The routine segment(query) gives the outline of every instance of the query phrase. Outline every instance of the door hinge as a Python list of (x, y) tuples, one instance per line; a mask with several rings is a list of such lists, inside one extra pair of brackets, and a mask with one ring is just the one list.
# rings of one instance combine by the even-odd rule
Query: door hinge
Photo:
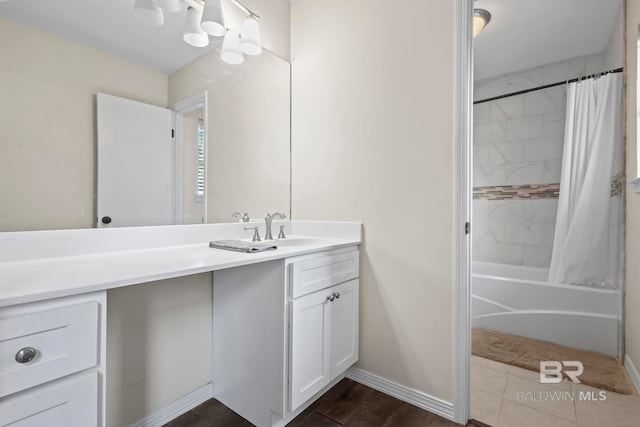
[(175, 138), (175, 131), (173, 128), (171, 131), (171, 137), (174, 138)]
[(465, 229), (464, 227), (465, 233), (466, 235), (470, 234), (470, 230), (471, 226), (470, 222), (466, 222), (465, 225)]

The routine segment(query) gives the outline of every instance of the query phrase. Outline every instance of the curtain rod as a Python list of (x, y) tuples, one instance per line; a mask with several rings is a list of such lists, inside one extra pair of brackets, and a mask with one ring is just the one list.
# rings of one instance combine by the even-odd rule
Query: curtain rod
[(545, 85), (534, 88), (518, 91), (484, 99), (472, 102), (474, 105), (477, 104), (496, 100), (513, 96), (524, 94), (531, 92), (545, 89), (579, 81), (592, 78), (596, 78), (607, 74), (614, 73), (619, 73), (623, 71), (623, 68), (620, 68), (612, 70), (603, 72), (584, 76), (575, 78), (568, 80), (550, 84)]

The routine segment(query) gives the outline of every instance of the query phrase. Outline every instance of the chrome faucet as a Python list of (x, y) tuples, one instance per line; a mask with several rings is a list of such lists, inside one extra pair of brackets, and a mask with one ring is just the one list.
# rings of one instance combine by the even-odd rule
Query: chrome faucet
[(240, 212), (234, 212), (232, 216), (232, 218), (236, 218), (237, 217), (241, 218), (242, 222), (246, 223), (250, 221), (250, 219), (248, 213), (241, 214)]
[(286, 218), (286, 215), (283, 213), (276, 213), (270, 214), (268, 213), (265, 218), (266, 231), (265, 232), (265, 240), (273, 240), (273, 238), (271, 228), (273, 219), (277, 216), (278, 216), (282, 219)]

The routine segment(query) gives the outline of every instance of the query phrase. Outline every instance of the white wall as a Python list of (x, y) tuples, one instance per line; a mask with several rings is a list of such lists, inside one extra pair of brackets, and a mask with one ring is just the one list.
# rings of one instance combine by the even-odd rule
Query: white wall
[(95, 175), (95, 117), (94, 98), (98, 91), (160, 106), (167, 105), (167, 75), (125, 61), (100, 51), (0, 16), (0, 92), (2, 99), (0, 106), (0, 197), (0, 231), (10, 231), (91, 227), (95, 221), (94, 197)]
[(108, 294), (107, 313), (107, 427), (128, 426), (163, 408), (189, 393), (210, 382), (212, 377), (212, 273), (196, 275), (110, 290)]
[[(452, 384), (454, 232), (454, 158), (453, 117), (455, 2), (448, 0), (427, 1), (417, 0), (293, 0), (292, 5), (292, 195), (293, 217), (297, 219), (358, 220), (364, 223), (364, 241), (361, 254), (361, 293), (360, 368), (398, 383), (448, 401), (452, 400)], [(425, 25), (425, 17), (435, 17)]]
[(230, 65), (221, 61), (219, 49), (215, 49), (169, 76), (169, 102), (174, 103), (206, 90), (208, 94), (207, 115), (207, 222), (231, 222), (233, 211), (248, 212), (253, 219), (263, 218), (267, 213), (276, 211), (289, 213), (290, 199), (290, 67), (287, 62), (269, 52), (255, 57), (247, 57), (241, 65)]
[(616, 19), (616, 25), (612, 33), (607, 47), (604, 52), (604, 64), (606, 70), (611, 70), (619, 68), (623, 66), (623, 57), (624, 53), (623, 42), (624, 22), (623, 15), (623, 5), (621, 5), (619, 13)]
[[(626, 353), (636, 368), (640, 370), (640, 265), (637, 261), (640, 257), (640, 194), (634, 192), (633, 186), (628, 185), (626, 191), (626, 244), (625, 307)], [(627, 1), (626, 30), (626, 62), (624, 66), (626, 71), (626, 168), (627, 180), (635, 179), (639, 174), (637, 158), (638, 150), (638, 108), (637, 104), (638, 96), (638, 42), (640, 18), (640, 2), (634, 1)]]

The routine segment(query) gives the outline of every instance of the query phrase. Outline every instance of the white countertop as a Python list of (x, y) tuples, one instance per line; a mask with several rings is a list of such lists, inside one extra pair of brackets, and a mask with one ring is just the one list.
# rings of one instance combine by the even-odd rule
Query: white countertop
[[(360, 223), (356, 223), (359, 232), (333, 238), (328, 234), (344, 234), (326, 232), (314, 233), (313, 237), (322, 234), (313, 245), (281, 246), (276, 250), (254, 253), (245, 253), (209, 248), (208, 240), (217, 240), (218, 236), (208, 235), (206, 241), (200, 243), (156, 246), (141, 249), (127, 250), (124, 244), (121, 250), (104, 252), (76, 249), (76, 253), (68, 252), (61, 256), (46, 256), (57, 254), (54, 249), (49, 248), (37, 257), (31, 256), (0, 263), (0, 307), (102, 290), (235, 267), (261, 262), (287, 258), (324, 250), (343, 248), (360, 244)], [(19, 248), (22, 236), (17, 236), (17, 244), (15, 239), (9, 243), (0, 241), (0, 250), (8, 255), (12, 244)], [(79, 234), (86, 234), (90, 230), (69, 230), (66, 242)], [(23, 232), (28, 233), (44, 233), (37, 238), (52, 238), (50, 232)], [(181, 226), (166, 226), (160, 232), (176, 232), (169, 227), (185, 227)], [(57, 238), (64, 238), (64, 232), (57, 231)], [(222, 238), (234, 238), (227, 233)], [(34, 237), (23, 235), (33, 241)], [(289, 226), (295, 230), (295, 224)], [(141, 246), (139, 240), (135, 246)], [(300, 226), (301, 231), (307, 228)]]

